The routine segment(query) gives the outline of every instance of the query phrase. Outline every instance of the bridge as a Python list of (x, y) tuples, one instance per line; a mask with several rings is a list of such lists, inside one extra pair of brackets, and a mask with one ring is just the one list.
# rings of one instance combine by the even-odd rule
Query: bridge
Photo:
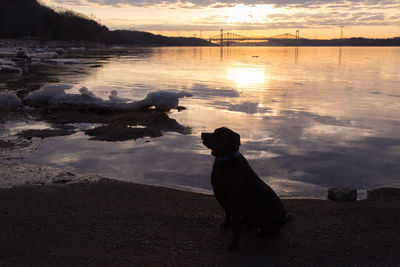
[(209, 42), (218, 43), (222, 46), (224, 45), (228, 45), (239, 42), (252, 41), (282, 41), (295, 40), (304, 39), (306, 38), (301, 38), (299, 35), (299, 30), (296, 31), (296, 35), (295, 35), (288, 33), (281, 34), (272, 36), (271, 37), (257, 36), (248, 37), (232, 33), (224, 33), (222, 29), (221, 29), (219, 34), (208, 38)]

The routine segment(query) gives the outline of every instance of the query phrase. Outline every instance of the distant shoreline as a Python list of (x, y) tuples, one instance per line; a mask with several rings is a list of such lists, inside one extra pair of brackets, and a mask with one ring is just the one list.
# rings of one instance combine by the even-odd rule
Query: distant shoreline
[[(19, 48), (28, 49), (45, 48), (57, 48), (84, 47), (90, 49), (107, 49), (120, 46), (130, 48), (139, 47), (137, 48), (166, 47), (200, 47), (196, 45), (179, 46), (161, 45), (156, 45), (116, 44), (112, 44), (100, 42), (84, 41), (74, 41), (52, 40), (24, 39), (16, 39), (0, 38), (0, 51), (6, 49), (15, 49)], [(221, 46), (217, 44), (210, 45), (210, 47), (223, 47), (227, 48), (232, 47), (302, 47), (400, 47), (400, 38), (391, 38), (399, 40), (386, 44), (371, 43), (369, 40), (376, 40), (374, 39), (363, 39), (366, 41), (356, 44), (349, 44), (348, 42), (340, 43), (337, 39), (331, 40), (307, 40), (296, 43), (296, 41), (285, 42), (257, 43), (240, 43), (232, 45), (227, 45)]]

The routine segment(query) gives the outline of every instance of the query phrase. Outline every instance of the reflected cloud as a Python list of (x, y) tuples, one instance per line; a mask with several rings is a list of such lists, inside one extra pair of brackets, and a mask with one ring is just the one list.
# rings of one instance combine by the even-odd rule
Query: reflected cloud
[(217, 101), (213, 103), (214, 106), (218, 106), (220, 108), (225, 108), (228, 110), (238, 112), (242, 112), (248, 114), (267, 113), (271, 113), (272, 108), (264, 107), (263, 105), (256, 102), (245, 102), (237, 104), (232, 104), (228, 102), (218, 101)]
[(304, 134), (303, 138), (308, 139), (313, 138), (317, 138), (334, 139), (338, 142), (345, 141), (358, 140), (365, 137), (374, 135), (372, 130), (371, 130), (340, 126), (332, 125), (317, 125), (309, 128), (304, 129)]
[(57, 137), (46, 139), (40, 144), (40, 148), (25, 158), (24, 162), (39, 164), (43, 164), (70, 169), (75, 172), (84, 173), (95, 173), (120, 180), (131, 182), (178, 188), (204, 193), (211, 193), (210, 174), (213, 159), (210, 154), (194, 153), (191, 152), (204, 149), (199, 136), (189, 135), (184, 136), (174, 133), (167, 133), (162, 137), (154, 139), (146, 138), (133, 142), (111, 142), (88, 141), (86, 136), (81, 131), (71, 136), (64, 138)]
[(197, 83), (192, 86), (193, 87), (189, 87), (183, 86), (182, 88), (183, 90), (191, 92), (194, 96), (195, 97), (203, 98), (224, 97), (239, 97), (240, 93), (234, 89), (230, 88), (219, 87), (215, 87), (213, 88), (203, 84)]

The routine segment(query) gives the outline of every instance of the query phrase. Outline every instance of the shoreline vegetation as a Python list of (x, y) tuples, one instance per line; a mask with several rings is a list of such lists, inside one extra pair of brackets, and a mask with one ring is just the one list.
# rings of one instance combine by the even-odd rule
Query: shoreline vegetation
[[(52, 41), (89, 42), (105, 45), (159, 46), (217, 46), (220, 44), (211, 43), (207, 40), (193, 37), (168, 37), (147, 32), (131, 30), (110, 30), (105, 26), (97, 22), (94, 18), (69, 10), (58, 8), (53, 9), (42, 4), (35, 0), (2, 0), (0, 3), (0, 39), (22, 39), (27, 41), (40, 42)], [(232, 46), (400, 46), (400, 37), (377, 39), (355, 37), (353, 38), (323, 40), (307, 39), (303, 38), (290, 40), (272, 40), (268, 42), (251, 42), (231, 43)]]

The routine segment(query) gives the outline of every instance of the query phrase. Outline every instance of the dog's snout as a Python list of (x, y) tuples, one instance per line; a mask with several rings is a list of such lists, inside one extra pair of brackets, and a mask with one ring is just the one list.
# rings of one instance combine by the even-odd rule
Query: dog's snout
[(206, 139), (212, 135), (212, 133), (201, 133), (201, 138), (202, 140)]

